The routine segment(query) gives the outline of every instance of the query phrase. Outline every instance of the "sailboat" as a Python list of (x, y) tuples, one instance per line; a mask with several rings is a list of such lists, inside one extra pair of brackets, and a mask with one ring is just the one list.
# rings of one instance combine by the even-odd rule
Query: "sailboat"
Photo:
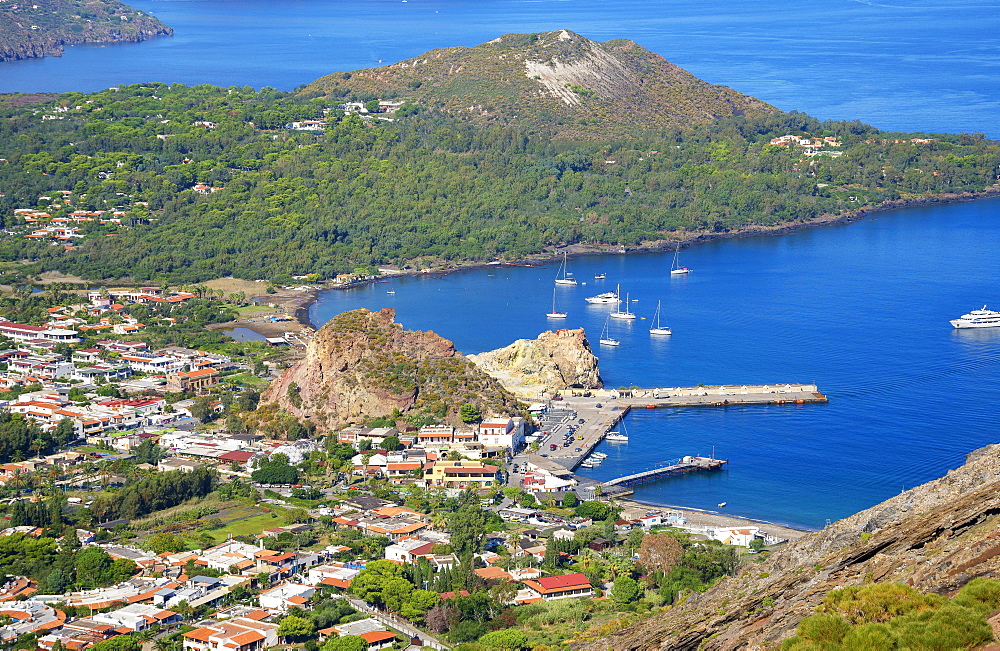
[(616, 339), (610, 337), (608, 330), (610, 315), (606, 320), (599, 342), (601, 345), (612, 346), (620, 346), (620, 341)]
[(618, 442), (627, 443), (629, 440), (627, 430), (625, 430), (625, 424), (623, 420), (621, 423), (621, 431), (615, 430), (608, 432), (605, 437), (605, 440), (609, 442)]
[(609, 317), (612, 318), (624, 320), (633, 320), (637, 318), (635, 314), (630, 311), (630, 304), (629, 295), (626, 293), (626, 300), (624, 303), (624, 310), (623, 312), (620, 304), (616, 311), (610, 313)]
[(555, 281), (556, 285), (570, 285), (574, 286), (577, 285), (577, 280), (571, 277), (572, 275), (567, 268), (567, 255), (564, 251), (564, 259), (560, 267), (560, 270)]
[(668, 327), (662, 327), (660, 323), (661, 305), (659, 300), (654, 317), (655, 325), (649, 331), (651, 335), (671, 335), (673, 331)]
[(557, 311), (556, 306), (556, 291), (557, 290), (553, 289), (553, 295), (552, 308), (551, 312), (545, 315), (549, 318), (558, 319), (567, 317), (567, 313)]
[(671, 275), (684, 275), (690, 273), (691, 270), (686, 267), (679, 267), (679, 254), (680, 244), (678, 241), (677, 246), (670, 271)]

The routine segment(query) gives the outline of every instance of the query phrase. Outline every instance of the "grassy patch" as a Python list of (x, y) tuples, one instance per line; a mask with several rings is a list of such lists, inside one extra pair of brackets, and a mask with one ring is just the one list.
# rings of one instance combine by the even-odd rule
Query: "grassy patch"
[(280, 517), (273, 517), (271, 513), (264, 513), (250, 518), (230, 523), (221, 528), (207, 532), (218, 542), (222, 542), (231, 535), (236, 536), (252, 536), (260, 533), (265, 529), (281, 525)]

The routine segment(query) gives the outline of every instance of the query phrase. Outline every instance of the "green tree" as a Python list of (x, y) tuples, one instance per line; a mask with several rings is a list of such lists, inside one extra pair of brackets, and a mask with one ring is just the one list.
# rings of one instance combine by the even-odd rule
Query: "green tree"
[(465, 423), (473, 423), (481, 420), (480, 410), (475, 406), (465, 402), (459, 409), (459, 415), (461, 420)]
[(579, 504), (579, 500), (577, 496), (574, 491), (569, 491), (564, 494), (562, 502), (562, 506), (565, 508), (576, 508)]
[(347, 635), (348, 636), (331, 637), (324, 643), (321, 649), (323, 651), (367, 651), (368, 647), (368, 643), (361, 636)]
[(119, 635), (109, 639), (95, 643), (88, 649), (99, 651), (141, 651), (142, 644), (131, 635)]
[(390, 610), (398, 610), (409, 593), (399, 582), (406, 584), (410, 591), (414, 587), (403, 578), (403, 569), (391, 561), (385, 560), (376, 560), (368, 564), (351, 583), (350, 592), (362, 600), (382, 606), (388, 606), (388, 600), (398, 607)]
[(165, 532), (161, 532), (152, 535), (147, 538), (143, 544), (145, 548), (157, 554), (168, 553), (176, 553), (186, 550), (187, 547), (182, 537), (176, 534)]
[(628, 576), (621, 576), (614, 580), (611, 593), (613, 598), (617, 603), (624, 604), (628, 604), (637, 600), (641, 594), (641, 588), (636, 580)]
[(429, 590), (417, 589), (411, 592), (399, 612), (404, 618), (418, 623), (422, 621), (425, 613), (439, 603), (440, 599), (438, 593)]
[(526, 633), (518, 629), (511, 628), (492, 631), (479, 638), (478, 643), (485, 651), (520, 651), (528, 646), (528, 639)]
[(277, 631), (277, 635), (290, 642), (300, 642), (306, 639), (313, 637), (315, 633), (315, 625), (310, 619), (293, 615), (290, 615), (283, 618), (280, 622)]
[(396, 436), (389, 436), (382, 440), (382, 448), (388, 451), (394, 451), (398, 449), (400, 445), (400, 439)]

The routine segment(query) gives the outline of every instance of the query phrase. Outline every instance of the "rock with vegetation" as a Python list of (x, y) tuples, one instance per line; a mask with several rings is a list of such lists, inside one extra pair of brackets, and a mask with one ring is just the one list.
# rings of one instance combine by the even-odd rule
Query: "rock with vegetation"
[(777, 108), (727, 87), (705, 82), (627, 39), (618, 39), (599, 43), (564, 29), (536, 34), (507, 34), (475, 47), (451, 47), (432, 50), (414, 58), (378, 68), (328, 75), (305, 87), (304, 94), (322, 93), (335, 97), (367, 92), (377, 97), (397, 96), (410, 102), (485, 121), (512, 121), (538, 127), (557, 125), (557, 137), (615, 137), (655, 127), (688, 125), (737, 115), (778, 113)]
[(510, 391), (522, 397), (537, 397), (541, 390), (561, 390), (574, 388), (591, 389), (603, 388), (603, 383), (599, 371), (598, 358), (594, 355), (583, 328), (542, 332), (535, 340), (521, 339), (501, 349), (468, 356), (478, 367), (495, 378)]
[(0, 62), (62, 54), (64, 46), (85, 43), (137, 42), (160, 36), (173, 35), (173, 30), (157, 19), (116, 0), (47, 0), (36, 5), (29, 2), (6, 2), (0, 5)]
[(444, 421), (459, 424), (462, 405), (471, 405), (485, 415), (518, 413), (521, 409), (515, 397), (454, 349), (453, 343), (432, 332), (408, 331), (395, 321), (395, 311), (387, 308), (377, 312), (360, 309), (339, 314), (323, 326), (308, 345), (304, 358), (285, 372), (263, 395), (261, 410), (266, 412), (274, 402), (295, 416), (310, 419), (320, 430), (381, 417), (428, 422)]
[[(845, 644), (860, 635), (902, 635), (902, 630), (874, 631), (865, 620), (847, 617), (847, 625), (831, 620), (805, 620), (821, 614), (842, 616), (844, 598), (876, 602), (888, 588), (858, 594), (859, 587), (874, 584), (904, 584), (901, 590), (909, 600), (921, 599), (915, 593), (951, 596), (978, 577), (1000, 579), (1000, 478), (1000, 445), (992, 445), (969, 454), (966, 464), (944, 476), (833, 524), (772, 553), (765, 562), (748, 562), (736, 576), (729, 577), (685, 604), (591, 642), (584, 648), (593, 650), (774, 648), (780, 641), (797, 637), (790, 647), (815, 638), (820, 627)], [(923, 618), (945, 617), (958, 606), (992, 612), (991, 607), (969, 604), (974, 599), (968, 594), (949, 605), (933, 596), (928, 601), (943, 614), (928, 609)], [(848, 592), (829, 597), (832, 591), (847, 588)], [(970, 588), (978, 594), (984, 587)], [(896, 648), (886, 646), (853, 648)], [(892, 602), (903, 604), (901, 596)]]

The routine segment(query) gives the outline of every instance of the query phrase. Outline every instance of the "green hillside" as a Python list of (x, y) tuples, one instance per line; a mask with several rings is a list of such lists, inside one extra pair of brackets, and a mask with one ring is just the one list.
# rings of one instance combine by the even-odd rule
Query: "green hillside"
[[(52, 269), (86, 278), (149, 282), (198, 282), (224, 276), (292, 283), (292, 276), (313, 273), (325, 278), (376, 265), (435, 270), (468, 262), (522, 259), (572, 245), (606, 248), (651, 245), (802, 223), (901, 201), (919, 201), (951, 193), (979, 193), (994, 185), (1000, 145), (975, 134), (887, 134), (857, 122), (821, 122), (801, 113), (783, 113), (733, 91), (706, 85), (631, 44), (597, 44), (574, 37), (568, 42), (544, 36), (504, 40), (508, 58), (523, 61), (539, 48), (578, 48), (558, 55), (561, 62), (587, 58), (590, 73), (607, 80), (644, 62), (660, 75), (645, 74), (640, 85), (591, 83), (578, 104), (540, 94), (519, 112), (468, 113), (485, 85), (486, 55), (498, 44), (455, 50), (450, 77), (428, 83), (398, 80), (414, 92), (311, 88), (296, 92), (148, 83), (87, 94), (67, 93), (55, 99), (4, 97), (0, 103), (0, 221), (0, 283), (10, 284)], [(492, 85), (509, 105), (520, 101), (522, 87), (539, 83), (520, 73)], [(391, 95), (400, 109), (394, 113), (345, 112), (347, 104), (374, 109)], [(677, 104), (666, 106), (671, 93), (658, 93), (661, 109), (636, 98), (671, 86)], [(545, 110), (578, 112), (579, 119), (538, 120)], [(337, 82), (360, 84), (372, 71), (359, 71)], [(628, 66), (604, 50), (631, 52)], [(293, 128), (305, 119), (317, 130)]]
[(36, 0), (32, 2), (0, 2), (0, 62), (21, 59), (60, 55), (66, 45), (86, 43), (137, 42), (158, 36), (171, 35), (174, 31), (157, 19), (116, 0)]
[(417, 57), (383, 67), (328, 75), (307, 86), (303, 93), (320, 93), (333, 99), (365, 93), (382, 98), (400, 98), (482, 122), (509, 121), (531, 128), (553, 128), (557, 137), (615, 137), (640, 134), (644, 128), (688, 125), (736, 115), (756, 116), (777, 112), (772, 106), (727, 87), (708, 84), (629, 40), (618, 39), (600, 43), (565, 30), (536, 34), (507, 34), (472, 48), (454, 47), (432, 50)]

